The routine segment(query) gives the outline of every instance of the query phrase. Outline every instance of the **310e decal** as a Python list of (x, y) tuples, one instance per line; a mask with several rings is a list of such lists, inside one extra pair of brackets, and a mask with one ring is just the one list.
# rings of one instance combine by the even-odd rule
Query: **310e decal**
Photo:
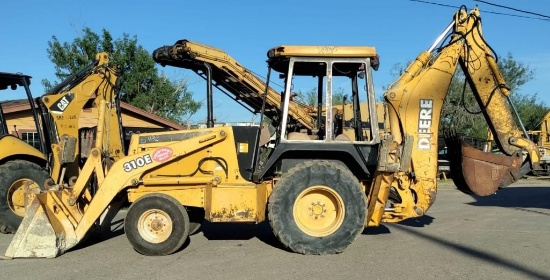
[(148, 154), (126, 162), (123, 165), (123, 170), (126, 172), (130, 172), (136, 169), (150, 164), (154, 161), (159, 162), (163, 162), (167, 161), (172, 157), (173, 153), (172, 149), (168, 147), (160, 147), (155, 150), (152, 154)]

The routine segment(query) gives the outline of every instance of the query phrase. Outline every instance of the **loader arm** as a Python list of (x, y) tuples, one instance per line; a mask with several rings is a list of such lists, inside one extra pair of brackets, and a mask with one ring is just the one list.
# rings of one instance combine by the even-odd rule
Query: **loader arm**
[[(195, 42), (186, 40), (180, 40), (171, 46), (165, 46), (155, 50), (153, 56), (156, 62), (164, 66), (169, 65), (193, 70), (202, 77), (206, 79), (203, 63), (208, 64), (212, 69), (212, 79), (215, 86), (227, 95), (231, 97), (254, 113), (258, 113), (261, 111), (266, 85), (260, 78), (251, 71), (240, 64), (233, 58), (222, 50)], [(289, 104), (289, 114), (294, 124), (300, 125), (310, 130), (315, 128), (314, 120), (311, 116), (313, 109), (304, 104), (294, 101)], [(268, 87), (267, 92), (265, 110), (265, 115), (277, 123), (280, 116), (281, 100), (281, 95), (272, 88)]]
[[(73, 187), (56, 190), (51, 189), (37, 194), (32, 202), (27, 207), (26, 216), (6, 252), (6, 256), (12, 258), (37, 257), (53, 258), (63, 253), (78, 244), (90, 230), (93, 225), (123, 189), (140, 184), (143, 174), (162, 165), (167, 164), (226, 139), (226, 128), (219, 128), (208, 131), (202, 135), (181, 141), (176, 141), (154, 150), (148, 150), (128, 156), (114, 163), (108, 172), (103, 169), (101, 151), (97, 147), (92, 149), (91, 156), (87, 161)], [(86, 190), (87, 183), (94, 174), (98, 177), (99, 185), (98, 191), (90, 201), (82, 198)], [(171, 151), (167, 157), (160, 158), (156, 155), (156, 151), (161, 151), (166, 155), (167, 150)]]
[[(482, 195), (493, 194), (500, 188), (519, 180), (523, 159), (522, 154), (524, 150), (528, 155), (528, 169), (538, 169), (539, 156), (537, 148), (519, 128), (513, 114), (513, 109), (508, 99), (509, 91), (498, 67), (492, 52), (482, 35), (480, 13), (476, 8), (468, 13), (462, 9), (457, 12), (452, 23), (440, 38), (444, 38), (450, 30), (450, 42), (436, 49), (436, 44), (429, 50), (420, 54), (385, 94), (385, 98), (388, 103), (391, 133), (400, 150), (400, 154), (411, 154), (411, 163), (400, 162), (400, 171), (396, 173), (393, 181), (376, 180), (387, 186), (381, 186), (381, 190), (392, 188), (398, 191), (399, 198), (390, 211), (386, 211), (383, 221), (394, 222), (408, 218), (423, 215), (434, 202), (437, 191), (438, 128), (444, 101), (457, 66), (461, 66), (490, 129), (495, 136), (495, 141), (503, 154), (499, 155), (485, 153), (470, 146), (457, 137), (450, 134), (447, 146), (450, 154), (451, 168), (453, 179), (458, 188), (467, 193)], [(385, 202), (389, 192), (380, 191), (383, 196), (380, 200)], [(378, 202), (377, 211), (383, 211), (383, 204)], [(376, 219), (370, 223), (377, 224)]]
[[(66, 178), (78, 175), (78, 159), (87, 157), (91, 148), (93, 139), (88, 139), (87, 143), (81, 143), (81, 136), (79, 130), (79, 122), (84, 108), (93, 108), (97, 109), (101, 101), (106, 101), (108, 108), (106, 117), (102, 120), (107, 128), (101, 138), (105, 140), (106, 144), (102, 146), (102, 153), (108, 158), (115, 161), (124, 156), (122, 136), (122, 126), (116, 104), (117, 100), (117, 70), (110, 65), (108, 53), (100, 53), (96, 56), (96, 60), (76, 74), (70, 76), (43, 96), (40, 99), (48, 114), (45, 119), (52, 145), (53, 156), (52, 165), (52, 177), (57, 184)], [(85, 135), (85, 138), (95, 136)]]

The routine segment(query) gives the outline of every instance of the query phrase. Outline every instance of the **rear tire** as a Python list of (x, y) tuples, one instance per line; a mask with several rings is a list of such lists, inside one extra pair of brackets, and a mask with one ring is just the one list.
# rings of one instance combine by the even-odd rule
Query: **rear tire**
[(189, 217), (184, 207), (176, 199), (164, 194), (149, 194), (137, 199), (129, 208), (125, 220), (125, 231), (128, 239), (136, 251), (144, 255), (153, 256), (169, 255), (181, 248), (189, 235), (190, 224)]
[(339, 253), (345, 250), (351, 243), (355, 241), (363, 230), (366, 217), (366, 202), (365, 195), (356, 177), (344, 166), (329, 161), (313, 161), (294, 167), (284, 174), (274, 188), (269, 200), (268, 209), (268, 218), (274, 233), (282, 244), (294, 252), (304, 254), (321, 255)]
[(14, 160), (6, 163), (0, 166), (0, 233), (15, 233), (17, 230), (23, 218), (25, 212), (24, 197), (24, 185), (27, 180), (33, 180), (42, 190), (45, 182), (49, 177), (48, 173), (45, 169), (34, 163), (22, 160)]

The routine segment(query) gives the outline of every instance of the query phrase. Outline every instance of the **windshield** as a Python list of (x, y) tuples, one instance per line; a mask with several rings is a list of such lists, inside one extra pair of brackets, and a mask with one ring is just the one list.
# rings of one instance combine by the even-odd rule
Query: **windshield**
[[(319, 141), (361, 141), (378, 142), (378, 122), (375, 110), (374, 95), (370, 70), (370, 62), (368, 58), (323, 58), (308, 57), (304, 58), (290, 58), (288, 73), (282, 78), (289, 77), (286, 81), (284, 96), (285, 103), (283, 107), (281, 120), (286, 121), (284, 115), (288, 113), (288, 102), (299, 102), (309, 107), (316, 120), (315, 131), (312, 131), (308, 140)], [(283, 139), (294, 140), (287, 137), (290, 133), (297, 132), (292, 127), (285, 124), (282, 128)], [(307, 140), (302, 137), (295, 140)], [(370, 125), (371, 121), (374, 121), (374, 125)], [(369, 117), (374, 114), (374, 118)]]

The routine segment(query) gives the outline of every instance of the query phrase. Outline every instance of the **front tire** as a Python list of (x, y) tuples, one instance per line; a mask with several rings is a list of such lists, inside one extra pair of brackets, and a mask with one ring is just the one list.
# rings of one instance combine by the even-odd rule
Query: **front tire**
[(136, 251), (144, 255), (153, 256), (169, 255), (180, 249), (189, 236), (190, 224), (189, 217), (184, 207), (176, 199), (164, 194), (148, 194), (135, 201), (129, 208), (125, 220), (125, 231), (128, 239)]
[(42, 189), (45, 182), (49, 177), (48, 173), (45, 169), (34, 163), (22, 160), (14, 160), (6, 163), (0, 166), (0, 233), (15, 233), (19, 226), (25, 213), (24, 197), (25, 193), (24, 188), (25, 183), (29, 180), (35, 183)]
[(366, 217), (366, 202), (365, 195), (356, 177), (344, 166), (329, 161), (313, 161), (294, 167), (284, 174), (274, 188), (269, 200), (268, 209), (268, 218), (274, 233), (282, 244), (294, 252), (311, 255), (320, 255), (340, 253), (356, 240), (363, 230)]

